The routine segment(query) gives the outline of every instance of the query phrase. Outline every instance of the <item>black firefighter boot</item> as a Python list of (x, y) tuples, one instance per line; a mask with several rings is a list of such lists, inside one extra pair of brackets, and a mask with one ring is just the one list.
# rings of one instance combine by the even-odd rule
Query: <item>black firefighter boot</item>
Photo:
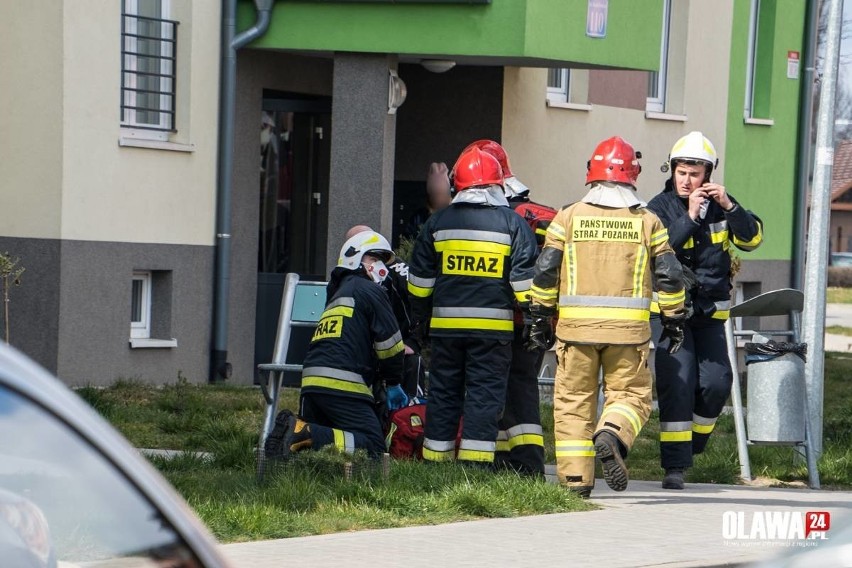
[(684, 479), (685, 469), (683, 468), (677, 467), (675, 468), (666, 468), (664, 478), (662, 482), (662, 488), (667, 489), (684, 490)]
[(604, 478), (608, 486), (613, 490), (618, 492), (626, 490), (628, 482), (628, 471), (622, 456), (621, 443), (615, 435), (608, 431), (604, 430), (597, 434), (594, 440), (594, 445), (597, 457), (601, 462)]

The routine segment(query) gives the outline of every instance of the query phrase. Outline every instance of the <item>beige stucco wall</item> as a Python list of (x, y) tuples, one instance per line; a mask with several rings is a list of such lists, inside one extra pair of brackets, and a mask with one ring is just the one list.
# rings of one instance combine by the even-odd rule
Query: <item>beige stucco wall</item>
[[(546, 69), (506, 68), (504, 87), (503, 142), (511, 158), (513, 172), (533, 189), (534, 200), (558, 206), (577, 200), (583, 195), (587, 160), (598, 142), (613, 135), (622, 136), (642, 152), (643, 174), (638, 178), (639, 197), (648, 200), (659, 191), (667, 176), (659, 170), (676, 138), (693, 130), (702, 130), (714, 143), (720, 158), (720, 167), (714, 175), (714, 180), (724, 182), (725, 145), (732, 10), (732, 0), (694, 0), (688, 3), (677, 3), (680, 9), (689, 6), (680, 23), (672, 21), (673, 29), (680, 31), (686, 21), (686, 49), (672, 54), (675, 63), (681, 56), (685, 57), (672, 75), (670, 99), (687, 120), (673, 121), (647, 118), (644, 111), (592, 104), (588, 111), (547, 107), (546, 102)], [(680, 73), (683, 77), (682, 83), (677, 77)]]
[(65, 125), (62, 209), (62, 239), (211, 245), (214, 241), (220, 5), (214, 0), (172, 3), (172, 18), (180, 21), (178, 34), (177, 131), (170, 141), (194, 146), (193, 153), (119, 146), (120, 130), (120, 2), (104, 3), (99, 0), (75, 0), (75, 9), (67, 12), (64, 23), (65, 31), (64, 107)]
[(0, 158), (0, 235), (42, 238), (56, 238), (60, 232), (60, 206), (63, 131), (62, 80), (63, 5), (57, 1), (23, 2), (0, 2), (0, 75), (3, 84), (0, 88)]

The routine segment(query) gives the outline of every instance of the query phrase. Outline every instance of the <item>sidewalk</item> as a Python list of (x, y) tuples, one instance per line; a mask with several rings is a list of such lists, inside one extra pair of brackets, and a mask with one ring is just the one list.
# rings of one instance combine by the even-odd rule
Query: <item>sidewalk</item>
[(748, 520), (753, 512), (830, 511), (832, 528), (852, 521), (852, 493), (701, 484), (689, 485), (685, 491), (662, 491), (659, 482), (631, 481), (627, 491), (618, 494), (608, 489), (602, 479), (598, 480), (592, 501), (603, 508), (596, 511), (503, 519), (495, 519), (442, 525), (341, 533), (318, 536), (225, 545), (223, 549), (236, 568), (276, 568), (295, 564), (319, 568), (375, 568), (379, 566), (402, 566), (406, 568), (493, 567), (527, 567), (556, 566), (621, 568), (634, 567), (699, 567), (732, 566), (773, 557), (788, 550), (775, 543), (722, 539), (723, 512), (743, 512)]

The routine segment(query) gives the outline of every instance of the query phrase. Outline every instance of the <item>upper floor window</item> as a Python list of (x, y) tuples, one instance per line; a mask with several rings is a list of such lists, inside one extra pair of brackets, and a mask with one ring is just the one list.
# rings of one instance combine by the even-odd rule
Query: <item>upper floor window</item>
[(770, 115), (770, 103), (774, 37), (775, 3), (758, 0), (751, 0), (749, 24), (748, 48), (746, 66), (746, 88), (744, 104), (744, 116), (745, 120), (754, 119), (767, 119)]
[(571, 74), (571, 70), (567, 68), (548, 68), (547, 93), (547, 100), (552, 102), (563, 103), (567, 103), (569, 99), (569, 91)]
[(150, 131), (151, 137), (166, 140), (169, 132), (175, 130), (175, 89), (178, 22), (168, 19), (171, 0), (122, 0), (122, 53), (121, 124), (125, 127)]
[(663, 0), (663, 11), (660, 56), (659, 71), (649, 73), (648, 82), (648, 89), (646, 111), (665, 113), (667, 84), (667, 72), (669, 56), (670, 22), (671, 24), (671, 0)]
[(589, 71), (581, 69), (559, 68), (549, 68), (547, 79), (547, 104), (585, 110), (588, 110)]

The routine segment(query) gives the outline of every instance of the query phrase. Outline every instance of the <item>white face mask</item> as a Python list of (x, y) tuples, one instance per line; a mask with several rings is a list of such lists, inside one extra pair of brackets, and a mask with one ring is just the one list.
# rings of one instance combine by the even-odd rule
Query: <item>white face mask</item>
[(364, 263), (364, 266), (367, 272), (375, 283), (380, 284), (385, 280), (389, 272), (389, 270), (383, 262), (379, 260), (377, 260), (370, 264)]

